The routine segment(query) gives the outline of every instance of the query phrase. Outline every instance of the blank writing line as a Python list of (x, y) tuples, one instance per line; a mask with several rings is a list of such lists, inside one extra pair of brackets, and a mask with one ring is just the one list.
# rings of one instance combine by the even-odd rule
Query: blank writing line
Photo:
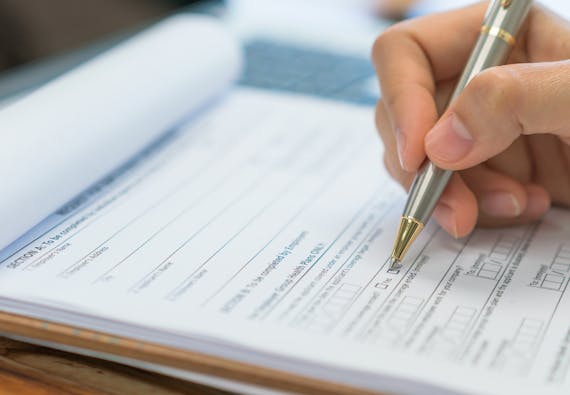
[[(226, 282), (207, 298), (203, 302), (200, 306), (204, 307), (214, 298), (229, 284), (254, 260), (284, 231), (309, 207), (315, 203), (317, 197), (322, 194), (330, 185), (332, 181), (340, 176), (348, 167), (344, 165), (345, 161), (340, 159), (338, 166), (333, 169), (329, 177), (325, 180), (321, 186), (314, 194), (310, 195), (301, 208), (292, 215), (265, 244), (230, 277)], [(351, 157), (353, 153), (351, 152), (346, 156)]]

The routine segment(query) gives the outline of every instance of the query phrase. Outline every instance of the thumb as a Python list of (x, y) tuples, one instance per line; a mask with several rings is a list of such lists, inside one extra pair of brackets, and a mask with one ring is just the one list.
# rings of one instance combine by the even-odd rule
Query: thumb
[(506, 149), (521, 135), (539, 134), (554, 134), (570, 145), (570, 61), (510, 65), (491, 68), (476, 76), (428, 134), (425, 139), (426, 153), (433, 162), (440, 167), (455, 170), (470, 168), (498, 154)]

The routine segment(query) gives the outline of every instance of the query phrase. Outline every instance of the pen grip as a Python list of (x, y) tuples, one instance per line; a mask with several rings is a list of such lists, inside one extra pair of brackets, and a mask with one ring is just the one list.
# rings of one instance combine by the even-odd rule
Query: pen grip
[[(532, 4), (532, 0), (494, 0), (490, 5), (485, 17), (480, 34), (474, 47), (464, 70), (449, 100), (447, 107), (454, 102), (473, 78), (482, 71), (488, 68), (501, 65), (505, 63), (515, 42), (515, 37)], [(423, 224), (427, 222), (452, 175), (452, 171), (439, 168), (427, 159), (418, 172), (413, 182), (403, 216), (414, 218)]]

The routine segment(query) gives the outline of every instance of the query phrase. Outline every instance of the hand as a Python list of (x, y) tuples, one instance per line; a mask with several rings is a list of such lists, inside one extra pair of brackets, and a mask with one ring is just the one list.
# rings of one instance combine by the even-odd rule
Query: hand
[(456, 101), (439, 117), (476, 40), (486, 8), (486, 2), (466, 8), (399, 23), (386, 30), (376, 41), (373, 51), (373, 58), (379, 78), (383, 97), (377, 106), (376, 117), (377, 126), (385, 146), (384, 162), (391, 175), (408, 189), (417, 170), (426, 156), (441, 168), (458, 170), (445, 190), (433, 216), (448, 233), (461, 238), (471, 232), (475, 225), (496, 226), (524, 223), (540, 218), (552, 204), (570, 207), (570, 60), (570, 26), (568, 22), (538, 7), (533, 8), (519, 35), (507, 65), (488, 69), (475, 77)]

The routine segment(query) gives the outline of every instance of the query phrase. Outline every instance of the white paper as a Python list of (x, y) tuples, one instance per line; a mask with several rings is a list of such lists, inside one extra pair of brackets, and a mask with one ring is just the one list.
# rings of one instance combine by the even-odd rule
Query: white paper
[(478, 229), (467, 239), (455, 240), (431, 223), (410, 250), (402, 270), (388, 273), (386, 265), (405, 195), (381, 168), (379, 143), (372, 122), (372, 110), (305, 98), (239, 90), (184, 127), (180, 134), (146, 157), (66, 216), (54, 215), (0, 257), (0, 305), (2, 309), (152, 341), (373, 390), (405, 394), (434, 393), (501, 394), (567, 394), (570, 389), (570, 295), (567, 290), (570, 273), (570, 212), (559, 209), (551, 212), (538, 224), (494, 230)]
[(50, 83), (0, 111), (0, 176), (2, 191), (0, 202), (0, 249), (5, 246), (69, 200), (130, 158), (148, 144), (223, 90), (238, 75), (240, 67), (240, 51), (234, 39), (213, 19), (180, 15), (167, 19), (154, 27)]

